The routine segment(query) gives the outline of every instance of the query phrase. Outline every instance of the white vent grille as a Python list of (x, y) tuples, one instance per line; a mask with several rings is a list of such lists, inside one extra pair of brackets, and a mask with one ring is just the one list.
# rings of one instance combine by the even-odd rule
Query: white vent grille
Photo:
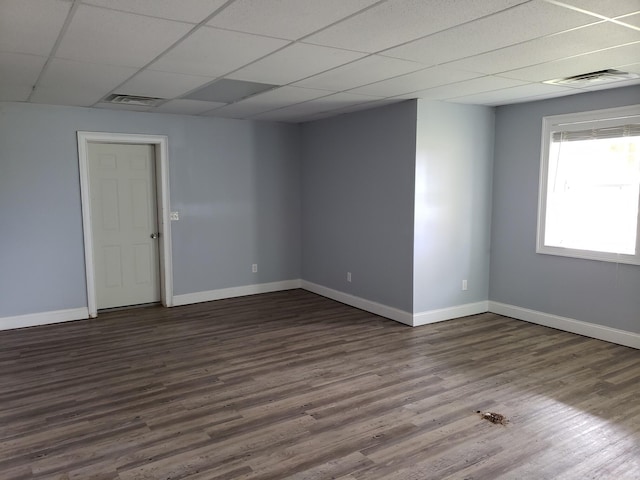
[(598, 85), (606, 83), (635, 79), (640, 77), (640, 75), (612, 69), (607, 69), (559, 79), (549, 80), (542, 83), (575, 87), (584, 87)]
[(152, 97), (138, 96), (119, 94), (112, 94), (105, 98), (105, 101), (109, 103), (125, 105), (148, 106), (150, 107), (158, 104), (166, 100), (162, 98)]

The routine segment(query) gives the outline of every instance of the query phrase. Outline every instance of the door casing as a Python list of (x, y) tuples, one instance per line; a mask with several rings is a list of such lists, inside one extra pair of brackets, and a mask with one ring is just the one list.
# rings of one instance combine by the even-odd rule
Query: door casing
[(159, 244), (160, 270), (160, 289), (162, 306), (173, 307), (173, 295), (171, 241), (170, 203), (169, 190), (168, 151), (168, 137), (163, 135), (130, 134), (99, 132), (77, 131), (81, 194), (87, 297), (89, 317), (94, 318), (98, 316), (95, 283), (95, 269), (93, 253), (93, 238), (91, 225), (90, 190), (88, 163), (88, 144), (93, 143), (108, 143), (145, 144), (154, 146), (155, 161), (158, 228), (160, 233)]

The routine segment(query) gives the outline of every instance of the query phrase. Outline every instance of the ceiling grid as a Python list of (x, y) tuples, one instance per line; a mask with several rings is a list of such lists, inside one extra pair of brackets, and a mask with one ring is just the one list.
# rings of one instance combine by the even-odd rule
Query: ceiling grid
[[(3, 0), (0, 4), (0, 101), (36, 103), (292, 122), (300, 122), (415, 98), (494, 106), (609, 88), (640, 84), (640, 0), (367, 0), (116, 0)], [(610, 68), (628, 73), (624, 76), (610, 76), (612, 82), (597, 79), (588, 84), (551, 84), (546, 82)], [(114, 104), (104, 100), (111, 94), (158, 98), (150, 105)], [(218, 87), (224, 87), (224, 97), (215, 97)]]

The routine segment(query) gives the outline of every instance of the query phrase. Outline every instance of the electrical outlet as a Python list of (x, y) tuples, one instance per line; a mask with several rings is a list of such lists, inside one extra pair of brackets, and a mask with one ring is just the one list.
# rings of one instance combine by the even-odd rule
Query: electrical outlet
[(258, 265), (256, 264), (252, 264), (252, 273), (257, 273), (258, 271)]
[(352, 281), (352, 277), (351, 272), (347, 272), (347, 281), (350, 282)]
[(463, 280), (462, 281), (462, 291), (467, 291), (468, 287), (467, 280), (465, 279)]

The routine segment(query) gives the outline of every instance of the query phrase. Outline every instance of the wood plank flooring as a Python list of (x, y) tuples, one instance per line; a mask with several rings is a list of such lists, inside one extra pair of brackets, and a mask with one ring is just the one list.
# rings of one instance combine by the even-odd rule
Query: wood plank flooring
[[(640, 351), (491, 314), (482, 314), (414, 329), (300, 290), (294, 290), (167, 309), (152, 307), (101, 314), (98, 319), (0, 332), (0, 479), (121, 480), (159, 479), (226, 480), (309, 479), (374, 480), (477, 479), (640, 479)], [(492, 424), (475, 412), (493, 411), (507, 416), (507, 426)]]

